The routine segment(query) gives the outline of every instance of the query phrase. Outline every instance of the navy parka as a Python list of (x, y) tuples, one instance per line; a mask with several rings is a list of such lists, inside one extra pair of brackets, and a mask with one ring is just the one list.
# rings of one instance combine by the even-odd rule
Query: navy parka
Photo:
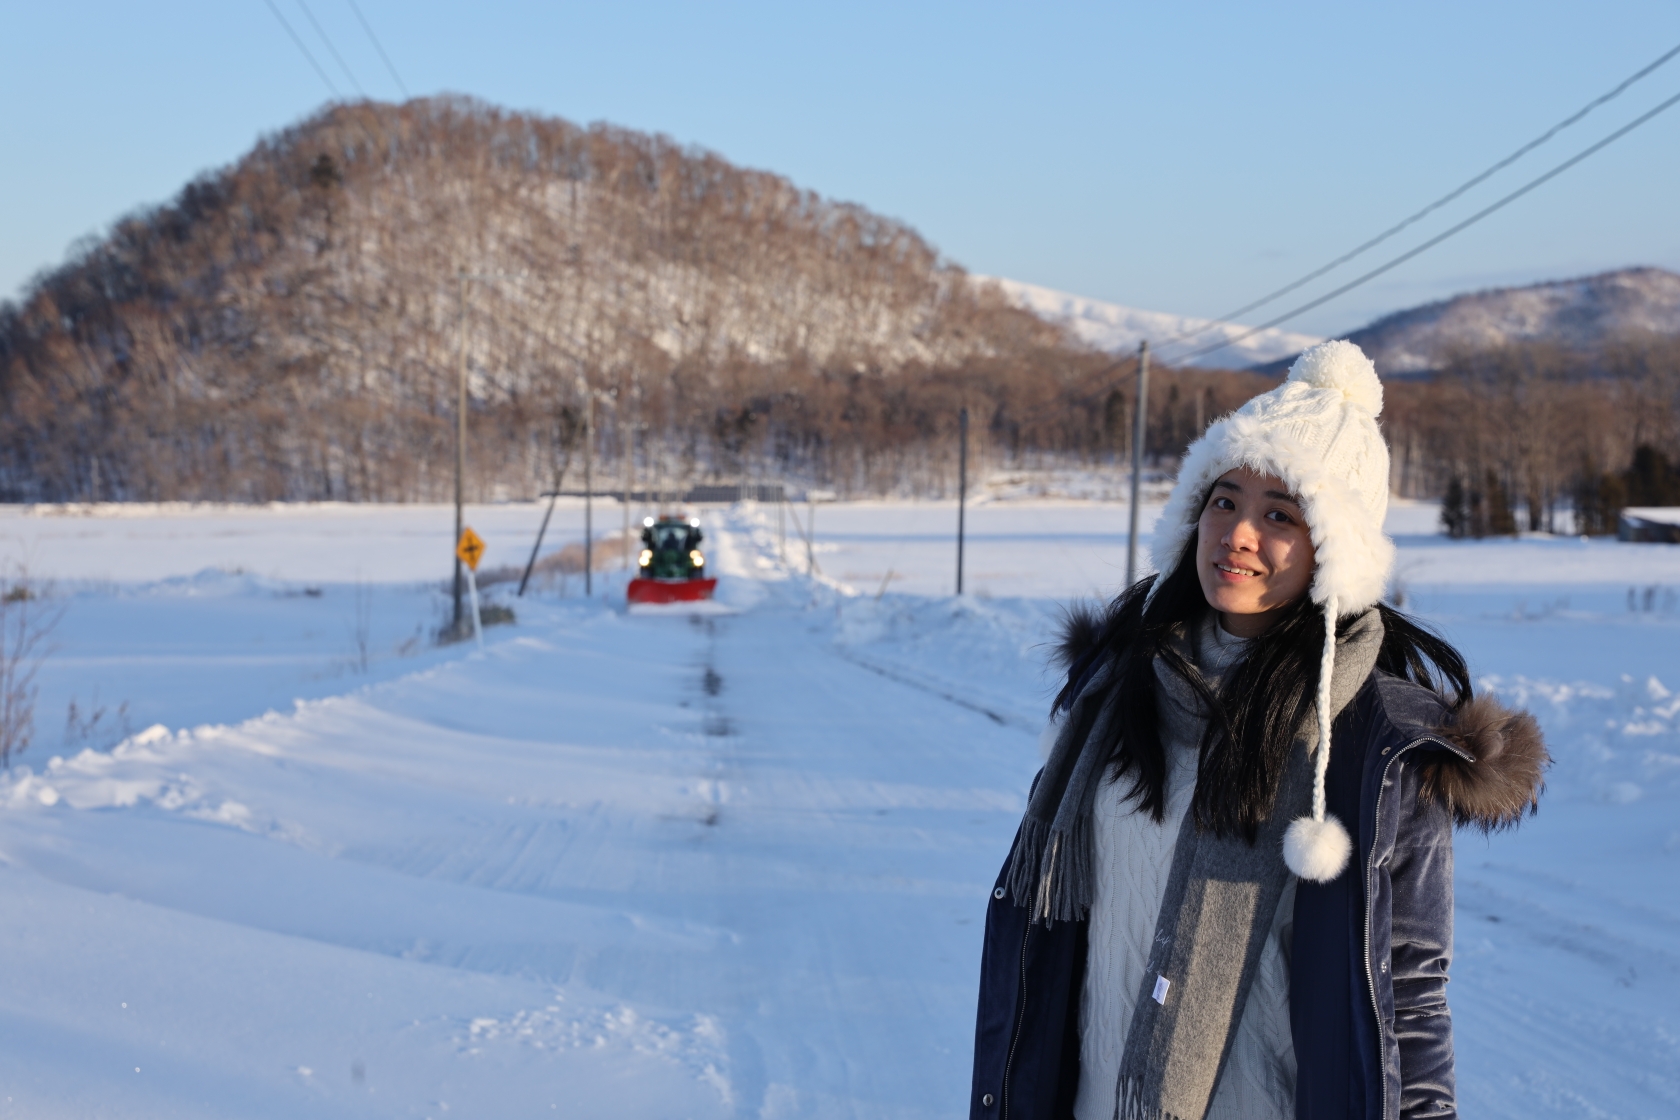
[[(1297, 1064), (1296, 1114), (1299, 1120), (1390, 1120), (1456, 1117), (1452, 1029), (1445, 993), (1452, 946), (1452, 827), (1456, 821), (1488, 828), (1510, 824), (1533, 806), (1546, 756), (1531, 716), (1510, 713), (1484, 697), (1471, 704), (1472, 720), (1454, 719), (1437, 693), (1377, 670), (1336, 719), (1327, 782), (1328, 811), (1347, 824), (1355, 845), (1347, 870), (1329, 883), (1298, 882), (1295, 904), (1290, 997), (1292, 1035)], [(1005, 890), (1007, 859), (987, 909), (970, 1105), (970, 1120), (1062, 1120), (1071, 1116), (1079, 1078), (1078, 1010), (1086, 955), (1087, 922), (1032, 922)]]

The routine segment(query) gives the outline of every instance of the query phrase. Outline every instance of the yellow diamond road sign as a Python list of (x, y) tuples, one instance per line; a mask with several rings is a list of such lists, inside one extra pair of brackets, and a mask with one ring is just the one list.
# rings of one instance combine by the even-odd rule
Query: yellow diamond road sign
[(485, 548), (485, 542), (469, 527), (465, 527), (458, 542), (456, 552), (459, 559), (475, 572)]

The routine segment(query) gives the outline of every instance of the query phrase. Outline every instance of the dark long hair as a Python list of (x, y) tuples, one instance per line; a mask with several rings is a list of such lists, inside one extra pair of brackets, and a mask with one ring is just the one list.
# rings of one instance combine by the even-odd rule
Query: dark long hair
[[(1198, 777), (1190, 811), (1198, 829), (1226, 836), (1244, 836), (1251, 844), (1271, 812), (1297, 731), (1315, 705), (1325, 626), (1323, 610), (1305, 594), (1284, 610), (1275, 624), (1249, 644), (1247, 655), (1215, 691), (1172, 641), (1187, 634), (1209, 610), (1196, 570), (1196, 539), (1193, 535), (1173, 572), (1134, 583), (1112, 603), (1096, 637), (1095, 658), (1114, 659), (1118, 707), (1107, 748), (1111, 780), (1130, 779), (1128, 797), (1157, 821), (1164, 820), (1167, 762), (1157, 718), (1155, 660), (1159, 658), (1196, 690), (1210, 714), (1200, 752)], [(1376, 667), (1440, 693), (1455, 711), (1471, 699), (1472, 688), (1466, 661), (1448, 641), (1420, 622), (1385, 604), (1377, 605), (1384, 631)], [(1054, 703), (1057, 710), (1070, 707), (1082, 682), (1071, 676)], [(1358, 615), (1339, 620), (1338, 634), (1345, 634)], [(1164, 581), (1146, 609), (1145, 600), (1156, 579)]]

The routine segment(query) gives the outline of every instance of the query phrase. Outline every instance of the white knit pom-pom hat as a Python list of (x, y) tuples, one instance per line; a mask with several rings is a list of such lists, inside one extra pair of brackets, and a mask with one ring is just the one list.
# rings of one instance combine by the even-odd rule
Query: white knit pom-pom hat
[(1326, 883), (1342, 873), (1352, 849), (1344, 825), (1326, 814), (1325, 780), (1330, 748), (1330, 696), (1337, 618), (1367, 610), (1382, 598), (1394, 563), (1394, 543), (1382, 532), (1389, 494), (1389, 451), (1376, 422), (1382, 407), (1382, 387), (1373, 364), (1354, 343), (1331, 340), (1304, 351), (1294, 362), (1283, 385), (1257, 397), (1213, 424), (1189, 447), (1155, 535), (1152, 559), (1157, 572), (1172, 572), (1192, 540), (1212, 482), (1230, 470), (1245, 467), (1281, 478), (1298, 499), (1315, 548), (1316, 568), (1308, 596), (1325, 610), (1326, 628), (1316, 706), (1318, 733), (1312, 815), (1292, 822), (1285, 835), (1284, 858), (1291, 871), (1305, 879)]

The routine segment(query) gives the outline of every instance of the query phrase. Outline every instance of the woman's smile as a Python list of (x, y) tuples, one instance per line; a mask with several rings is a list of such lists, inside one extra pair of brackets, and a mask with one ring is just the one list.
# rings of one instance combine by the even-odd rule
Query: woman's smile
[(1257, 577), (1261, 574), (1256, 570), (1235, 565), (1216, 562), (1215, 566), (1229, 579), (1234, 581)]

